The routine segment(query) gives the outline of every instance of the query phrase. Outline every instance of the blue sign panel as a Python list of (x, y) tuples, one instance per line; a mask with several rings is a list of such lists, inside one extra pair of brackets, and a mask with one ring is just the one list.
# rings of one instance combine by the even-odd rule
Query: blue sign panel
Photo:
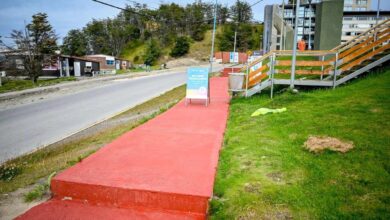
[(186, 98), (191, 99), (208, 99), (208, 68), (196, 67), (192, 67), (187, 69), (187, 85)]

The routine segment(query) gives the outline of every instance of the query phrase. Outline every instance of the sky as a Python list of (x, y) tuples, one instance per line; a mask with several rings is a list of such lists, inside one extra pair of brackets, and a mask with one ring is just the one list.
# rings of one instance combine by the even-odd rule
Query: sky
[[(9, 43), (11, 39), (7, 39), (13, 29), (19, 30), (23, 29), (25, 23), (29, 23), (31, 20), (31, 16), (39, 12), (44, 12), (48, 14), (48, 18), (56, 33), (61, 40), (65, 36), (69, 30), (84, 27), (87, 23), (93, 19), (114, 18), (119, 12), (119, 10), (94, 2), (91, 0), (1, 0), (0, 5), (0, 35), (5, 42)], [(254, 20), (259, 21), (263, 20), (264, 5), (275, 4), (280, 4), (283, 0), (263, 0), (263, 1), (254, 6), (253, 9)], [(171, 0), (134, 0), (137, 2), (147, 4), (149, 8), (157, 8), (162, 3), (175, 2)], [(123, 7), (127, 4), (131, 4), (131, 0), (101, 0), (103, 1), (118, 6)], [(390, 0), (381, 0), (381, 10), (390, 10)], [(229, 7), (236, 2), (233, 0), (218, 0), (218, 2)], [(194, 0), (181, 0), (179, 4), (185, 5), (185, 4), (194, 2)], [(372, 9), (375, 10), (377, 6), (377, 0), (372, 0)], [(256, 3), (259, 0), (246, 0), (250, 4)], [(206, 2), (213, 0), (202, 0)], [(59, 41), (61, 44), (62, 40)]]

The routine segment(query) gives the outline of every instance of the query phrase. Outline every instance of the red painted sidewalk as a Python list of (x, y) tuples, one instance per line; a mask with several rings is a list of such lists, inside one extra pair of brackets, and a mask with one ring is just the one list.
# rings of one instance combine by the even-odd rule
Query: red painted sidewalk
[(183, 101), (159, 116), (123, 135), (94, 154), (56, 176), (51, 183), (51, 187), (54, 197), (49, 201), (33, 208), (18, 218), (21, 219), (205, 219), (208, 211), (208, 201), (212, 193), (219, 152), (222, 143), (228, 112), (228, 83), (227, 78), (211, 78), (211, 103), (207, 108), (202, 103), (185, 106)]

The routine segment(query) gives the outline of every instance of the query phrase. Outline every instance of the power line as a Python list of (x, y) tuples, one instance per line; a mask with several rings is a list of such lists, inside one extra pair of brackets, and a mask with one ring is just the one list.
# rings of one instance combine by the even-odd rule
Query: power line
[(91, 0), (93, 1), (110, 7), (118, 9), (124, 11), (131, 12), (131, 13), (146, 17), (153, 19), (155, 18), (150, 15), (147, 15), (136, 11), (129, 8), (124, 8), (117, 6), (104, 2), (97, 0)]
[(261, 2), (265, 0), (260, 0), (256, 2), (249, 7), (251, 8)]
[[(136, 11), (129, 8), (125, 8), (121, 7), (111, 4), (98, 0), (91, 0), (93, 1), (110, 7), (118, 9), (124, 11), (131, 12), (131, 13), (146, 17), (161, 23), (163, 21), (157, 21), (158, 20), (154, 17), (153, 16), (144, 14)], [(190, 23), (191, 24), (196, 24), (200, 23), (209, 22), (213, 20), (213, 18), (208, 18), (210, 19), (201, 20)], [(130, 2), (136, 3), (138, 3), (134, 1), (132, 1)]]

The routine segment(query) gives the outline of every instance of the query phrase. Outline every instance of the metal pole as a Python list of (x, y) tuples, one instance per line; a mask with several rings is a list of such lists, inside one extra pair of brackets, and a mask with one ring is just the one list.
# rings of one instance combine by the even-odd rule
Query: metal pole
[[(216, 27), (216, 22), (217, 6), (217, 0), (215, 0), (214, 16), (213, 27), (212, 40), (212, 44), (210, 56), (210, 61), (209, 74), (209, 78), (212, 71), (213, 60), (214, 50), (215, 37)], [(208, 103), (210, 100), (210, 83), (208, 83)]]
[(235, 31), (234, 40), (234, 44), (233, 59), (233, 63), (235, 63), (235, 59), (236, 47), (237, 31), (237, 23), (236, 21)]
[(249, 80), (250, 66), (248, 61), (247, 61), (246, 76), (246, 86), (245, 93), (245, 97), (248, 97), (247, 93), (248, 95)]
[(293, 49), (292, 63), (291, 72), (291, 77), (290, 88), (292, 89), (294, 88), (295, 72), (296, 59), (297, 41), (297, 37), (298, 27), (297, 29), (298, 23), (298, 15), (299, 5), (300, 1), (298, 0), (296, 2), (295, 19), (294, 32)]
[(376, 22), (376, 26), (378, 24), (380, 9), (380, 0), (378, 0), (377, 3), (378, 3), (377, 6), (377, 11)]
[(236, 51), (236, 42), (237, 34), (237, 30), (235, 30), (234, 43), (234, 54)]
[(335, 56), (336, 60), (335, 58), (334, 69), (333, 84), (333, 89), (335, 89), (336, 85), (337, 74), (337, 70), (338, 66), (337, 68), (338, 60), (338, 53), (336, 53)]
[[(324, 65), (322, 64), (321, 69), (321, 73), (320, 80), (323, 80), (324, 69)], [(323, 55), (321, 59), (322, 62), (325, 60), (325, 56)]]
[(212, 72), (212, 68), (213, 58), (215, 37), (216, 27), (216, 15), (217, 7), (216, 9), (217, 5), (217, 0), (215, 0), (214, 18), (213, 25), (212, 40), (212, 44), (210, 58), (210, 68), (209, 72), (211, 73)]
[(284, 38), (284, 24), (285, 26), (284, 19), (284, 0), (283, 0), (282, 7), (282, 23), (281, 34), (280, 45), (281, 43), (280, 49), (283, 50), (284, 50), (284, 44), (283, 46)]
[(271, 58), (271, 94), (270, 92), (271, 99), (273, 98), (274, 82), (274, 74), (275, 70), (274, 68), (276, 60), (275, 54), (274, 52)]
[(312, 29), (311, 25), (312, 27), (311, 18), (312, 11), (311, 4), (311, 0), (309, 0), (309, 35), (308, 44), (308, 48), (309, 50), (313, 49), (311, 47), (311, 27)]
[[(377, 9), (376, 22), (376, 26), (378, 25), (379, 20), (380, 4), (380, 0), (378, 0), (377, 3)], [(377, 39), (377, 26), (376, 28), (375, 26), (374, 35), (374, 41), (378, 40)], [(374, 52), (375, 48), (375, 46), (373, 49)]]

